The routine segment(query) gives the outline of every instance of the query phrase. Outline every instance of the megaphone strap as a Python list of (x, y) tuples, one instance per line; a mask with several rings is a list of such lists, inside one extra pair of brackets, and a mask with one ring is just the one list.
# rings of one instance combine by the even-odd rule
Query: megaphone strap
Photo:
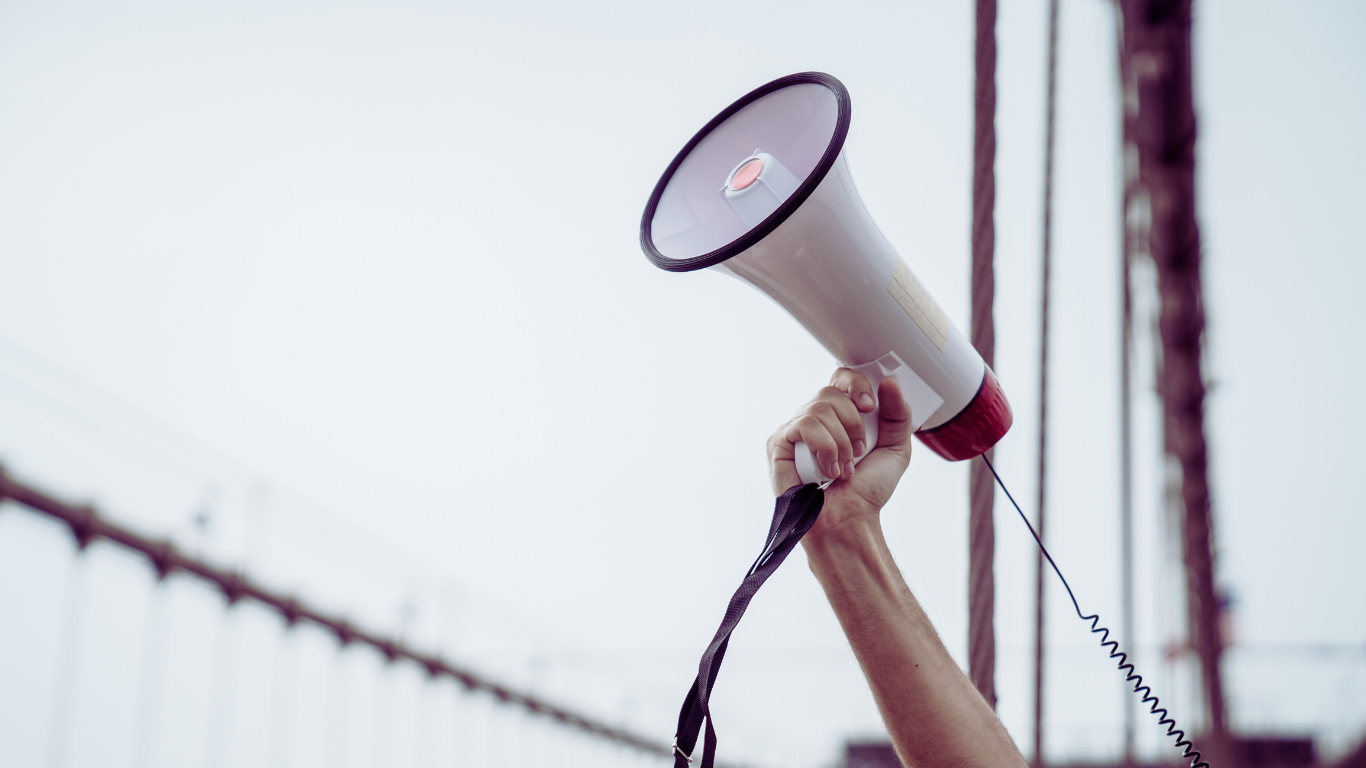
[(713, 768), (717, 741), (709, 706), (709, 698), (727, 648), (730, 637), (757, 591), (782, 562), (816, 521), (823, 504), (823, 491), (815, 484), (793, 486), (777, 498), (769, 535), (764, 547), (730, 601), (721, 624), (700, 660), (698, 674), (681, 708), (673, 748), (675, 768), (687, 768), (692, 761), (699, 734), (705, 722), (704, 748), (700, 768)]

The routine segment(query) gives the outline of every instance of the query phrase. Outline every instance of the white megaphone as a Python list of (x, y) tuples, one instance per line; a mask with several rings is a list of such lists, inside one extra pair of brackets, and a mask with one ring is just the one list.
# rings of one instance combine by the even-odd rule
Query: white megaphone
[[(842, 151), (850, 122), (850, 96), (838, 79), (823, 73), (799, 73), (770, 82), (736, 101), (705, 125), (672, 161), (652, 192), (641, 222), (641, 245), (648, 258), (661, 269), (680, 272), (712, 267), (750, 282), (791, 313), (842, 364), (864, 373), (876, 388), (884, 378), (895, 377), (909, 405), (916, 437), (949, 461), (969, 459), (989, 450), (1012, 426), (1012, 412), (997, 379), (974, 348), (961, 335), (882, 234), (859, 199)], [(804, 444), (797, 444), (797, 469), (803, 482), (828, 482)], [(877, 412), (864, 415), (870, 451), (876, 444)]]

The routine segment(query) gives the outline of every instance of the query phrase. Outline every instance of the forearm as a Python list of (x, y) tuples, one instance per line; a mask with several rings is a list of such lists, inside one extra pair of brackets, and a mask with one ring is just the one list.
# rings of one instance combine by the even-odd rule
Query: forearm
[(1024, 761), (996, 716), (949, 654), (896, 567), (874, 514), (816, 532), (803, 541), (811, 568), (822, 585), (867, 678), (893, 742), (908, 768), (928, 768), (932, 766), (1024, 766)]

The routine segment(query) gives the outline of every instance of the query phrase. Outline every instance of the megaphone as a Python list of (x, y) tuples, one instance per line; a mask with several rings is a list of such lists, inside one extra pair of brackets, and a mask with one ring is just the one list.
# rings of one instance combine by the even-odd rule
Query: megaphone
[[(764, 292), (797, 319), (841, 364), (864, 373), (876, 388), (887, 377), (895, 377), (912, 412), (912, 427), (919, 440), (948, 461), (966, 460), (986, 452), (1008, 431), (1014, 417), (996, 376), (951, 322), (880, 231), (858, 196), (842, 150), (851, 120), (850, 96), (842, 83), (828, 74), (809, 72), (779, 78), (743, 96), (706, 124), (680, 151), (655, 185), (641, 220), (640, 241), (646, 256), (658, 267), (675, 273), (710, 268), (738, 277)], [(796, 460), (802, 483), (829, 483), (805, 445), (798, 444)], [(870, 451), (876, 444), (877, 411), (864, 415)]]

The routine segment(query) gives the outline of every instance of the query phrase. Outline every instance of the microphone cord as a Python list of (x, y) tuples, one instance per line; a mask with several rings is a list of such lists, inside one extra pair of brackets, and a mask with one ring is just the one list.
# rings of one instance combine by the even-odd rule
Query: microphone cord
[(992, 473), (997, 483), (1017, 512), (1065, 589), (1079, 618), (1090, 623), (1090, 632), (1101, 634), (1100, 645), (1108, 649), (1110, 658), (1118, 659), (1117, 668), (1125, 673), (1125, 682), (1134, 682), (1133, 693), (1141, 695), (1141, 703), (1150, 705), (1150, 713), (1159, 715), (1159, 725), (1167, 726), (1166, 735), (1174, 738), (1176, 747), (1183, 749), (1182, 757), (1191, 759), (1191, 768), (1210, 768), (1209, 762), (1200, 760), (1201, 754), (1186, 737), (1184, 731), (1177, 728), (1167, 709), (1160, 706), (1159, 698), (1152, 692), (1151, 687), (1143, 683), (1143, 678), (1135, 670), (1134, 664), (1127, 660), (1127, 654), (1121, 651), (1117, 641), (1109, 639), (1110, 630), (1099, 625), (1099, 614), (1084, 615), (1073, 591), (1032, 525), (1008, 490), (986, 454), (982, 454), (981, 458)]

